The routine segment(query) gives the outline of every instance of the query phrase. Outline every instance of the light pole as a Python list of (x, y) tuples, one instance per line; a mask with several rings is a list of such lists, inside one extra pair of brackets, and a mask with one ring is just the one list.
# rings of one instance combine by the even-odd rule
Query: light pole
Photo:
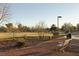
[(62, 18), (62, 16), (57, 16), (57, 26), (59, 30), (59, 18)]

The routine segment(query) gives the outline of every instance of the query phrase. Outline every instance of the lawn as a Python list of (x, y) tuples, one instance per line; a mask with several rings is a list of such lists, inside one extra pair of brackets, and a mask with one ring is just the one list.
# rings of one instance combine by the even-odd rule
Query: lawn
[(39, 32), (41, 33), (35, 32), (19, 32), (13, 33), (11, 32), (7, 33), (1, 32), (0, 35), (0, 40), (3, 39), (11, 38), (15, 37), (19, 37), (17, 38), (22, 37), (34, 37), (43, 36), (47, 36), (52, 37), (54, 35), (51, 33), (47, 33)]

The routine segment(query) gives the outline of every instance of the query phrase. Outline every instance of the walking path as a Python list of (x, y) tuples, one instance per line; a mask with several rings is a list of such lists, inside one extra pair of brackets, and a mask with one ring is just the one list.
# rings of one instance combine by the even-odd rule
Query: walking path
[(72, 35), (72, 39), (76, 39), (79, 40), (79, 36), (77, 35)]
[[(0, 51), (0, 55), (9, 56), (13, 56), (26, 55), (31, 55), (29, 56), (33, 55), (36, 56), (34, 55), (39, 55), (37, 56), (42, 55), (79, 55), (79, 53), (75, 53), (71, 52), (60, 53), (56, 51), (52, 50), (54, 49), (56, 44), (59, 44), (56, 42), (61, 42), (65, 40), (65, 38), (63, 37), (59, 38), (57, 38), (52, 40), (46, 41), (42, 43), (38, 44), (34, 46), (26, 47), (14, 49), (4, 51)], [(76, 43), (75, 40), (74, 42)], [(79, 51), (79, 48), (77, 48), (78, 49)], [(73, 40), (72, 41), (73, 43)], [(72, 49), (72, 48), (71, 47), (71, 49)]]

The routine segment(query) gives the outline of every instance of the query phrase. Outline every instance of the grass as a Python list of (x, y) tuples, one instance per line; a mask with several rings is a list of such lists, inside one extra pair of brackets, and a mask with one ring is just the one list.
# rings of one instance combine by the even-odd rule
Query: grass
[(19, 32), (13, 33), (9, 32), (8, 34), (8, 32), (4, 33), (6, 32), (1, 32), (0, 35), (0, 41), (1, 39), (4, 40), (10, 38), (16, 37), (20, 38), (18, 37), (34, 37), (43, 36), (47, 36), (52, 37), (54, 35), (52, 33), (48, 33), (40, 32), (41, 33), (35, 32)]
[(34, 39), (32, 38), (39, 39), (37, 38), (41, 39), (38, 37), (43, 37), (43, 39), (48, 39), (49, 38), (56, 37), (60, 37), (64, 36), (64, 34), (60, 34), (59, 36), (58, 35), (54, 36), (53, 34), (48, 32), (49, 33), (45, 32), (14, 32), (16, 33), (8, 32), (1, 32), (0, 35), (0, 41), (7, 40), (13, 40), (13, 38), (19, 39), (20, 38), (21, 40), (21, 37), (23, 41), (23, 38), (28, 39), (29, 38), (30, 39)]

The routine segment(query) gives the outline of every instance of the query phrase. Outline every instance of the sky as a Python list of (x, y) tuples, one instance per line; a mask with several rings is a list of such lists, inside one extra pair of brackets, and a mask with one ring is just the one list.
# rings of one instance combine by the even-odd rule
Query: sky
[(73, 25), (77, 25), (75, 24), (79, 23), (79, 4), (75, 3), (12, 3), (8, 4), (10, 5), (10, 17), (9, 22), (11, 22), (17, 24), (21, 23), (21, 24), (29, 26), (34, 26), (40, 22), (40, 21), (45, 23), (47, 27), (49, 27), (53, 24), (55, 24), (57, 27), (57, 16), (61, 16), (63, 17), (59, 19), (59, 24), (60, 28), (64, 23), (72, 23)]

